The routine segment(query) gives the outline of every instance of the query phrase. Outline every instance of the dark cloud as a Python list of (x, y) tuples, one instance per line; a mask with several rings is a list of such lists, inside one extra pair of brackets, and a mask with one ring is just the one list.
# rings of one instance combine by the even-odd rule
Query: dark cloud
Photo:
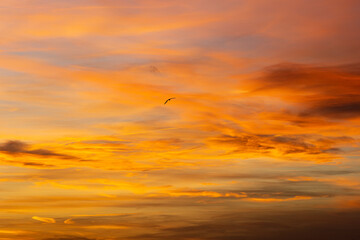
[[(309, 181), (310, 180), (304, 181), (299, 180), (297, 181), (286, 180), (270, 181), (264, 182), (260, 185), (255, 188), (246, 189), (245, 191), (249, 197), (258, 198), (290, 198), (298, 196), (307, 196), (315, 198), (326, 198), (338, 196), (357, 196), (357, 189), (353, 189), (345, 186), (338, 186), (331, 183), (323, 182), (317, 180)], [(316, 189), (316, 191), (313, 190)]]
[[(348, 102), (341, 103), (335, 102), (331, 102), (326, 104), (320, 103), (319, 105), (321, 106), (316, 106), (306, 111), (301, 114), (302, 116), (318, 114), (334, 118), (350, 118), (359, 117), (360, 115), (360, 100), (359, 102), (355, 102), (349, 98)], [(355, 101), (357, 101), (356, 98)]]
[(266, 68), (262, 77), (249, 83), (252, 94), (266, 94), (280, 98), (299, 104), (302, 109), (299, 113), (301, 117), (318, 116), (337, 119), (344, 119), (360, 117), (360, 63), (348, 65), (325, 67), (288, 63), (276, 65)]
[(7, 154), (14, 155), (28, 154), (43, 157), (56, 157), (64, 159), (75, 159), (77, 158), (72, 156), (56, 153), (52, 151), (44, 149), (29, 149), (32, 147), (28, 144), (20, 141), (15, 140), (11, 140), (0, 144), (0, 152)]
[(23, 165), (26, 166), (33, 166), (37, 167), (35, 166), (42, 167), (54, 167), (54, 165), (44, 164), (40, 163), (28, 162), (23, 162)]
[(61, 237), (47, 238), (42, 240), (95, 240), (97, 239), (91, 238), (92, 239), (84, 237), (70, 236), (64, 236), (66, 237)]
[(359, 171), (353, 170), (323, 170), (319, 171), (313, 171), (303, 172), (308, 174), (310, 175), (314, 175), (312, 174), (318, 175), (316, 174), (323, 175), (342, 175), (351, 174), (355, 174), (359, 173)]
[(172, 239), (176, 240), (185, 239), (222, 240), (285, 240), (289, 239), (300, 240), (306, 239), (315, 240), (334, 240), (343, 239), (354, 240), (360, 238), (360, 232), (357, 230), (360, 223), (360, 211), (347, 212), (345, 211), (341, 212), (321, 210), (303, 211), (294, 211), (288, 212), (277, 209), (279, 211), (272, 211), (261, 213), (255, 213), (247, 218), (245, 212), (237, 212), (220, 216), (215, 216), (206, 221), (199, 222), (195, 222), (186, 226), (169, 228), (162, 228), (159, 232), (152, 234), (145, 234), (134, 237), (131, 239)]

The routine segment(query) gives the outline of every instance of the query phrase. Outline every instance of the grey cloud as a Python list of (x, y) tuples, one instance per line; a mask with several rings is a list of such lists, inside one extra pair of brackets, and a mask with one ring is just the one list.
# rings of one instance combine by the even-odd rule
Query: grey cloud
[(75, 157), (71, 156), (54, 152), (50, 150), (44, 149), (36, 149), (30, 150), (31, 146), (28, 144), (21, 141), (15, 140), (10, 140), (0, 144), (0, 152), (7, 154), (17, 156), (15, 155), (28, 154), (43, 157), (56, 157), (64, 159), (78, 159)]

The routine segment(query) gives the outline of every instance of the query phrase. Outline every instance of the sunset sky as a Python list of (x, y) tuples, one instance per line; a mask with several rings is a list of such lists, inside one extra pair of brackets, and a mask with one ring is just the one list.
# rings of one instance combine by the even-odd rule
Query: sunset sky
[[(49, 0), (0, 0), (0, 17), (0, 240), (301, 240), (360, 240), (360, 72), (360, 0)], [(165, 99), (176, 97), (164, 106)]]

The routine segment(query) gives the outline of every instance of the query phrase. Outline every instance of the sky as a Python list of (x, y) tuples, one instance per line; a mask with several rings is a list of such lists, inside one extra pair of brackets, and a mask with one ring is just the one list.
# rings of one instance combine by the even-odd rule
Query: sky
[[(360, 239), (360, 87), (360, 2), (356, 0), (170, 0), (0, 0), (0, 239), (45, 240), (280, 240)], [(165, 100), (173, 97), (171, 101), (164, 105)]]

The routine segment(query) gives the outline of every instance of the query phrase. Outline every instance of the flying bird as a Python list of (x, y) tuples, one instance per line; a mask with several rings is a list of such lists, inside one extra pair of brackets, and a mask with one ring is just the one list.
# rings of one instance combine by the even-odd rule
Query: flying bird
[(175, 97), (171, 98), (170, 98), (165, 101), (164, 105), (169, 101), (173, 99), (175, 99)]

